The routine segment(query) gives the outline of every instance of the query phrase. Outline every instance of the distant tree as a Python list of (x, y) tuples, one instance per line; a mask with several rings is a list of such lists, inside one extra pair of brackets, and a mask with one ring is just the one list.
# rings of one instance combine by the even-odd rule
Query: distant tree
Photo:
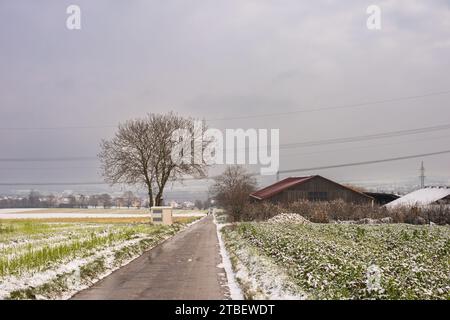
[(113, 204), (112, 199), (112, 197), (108, 194), (105, 193), (100, 195), (100, 201), (105, 209), (107, 208), (111, 208), (112, 204)]
[(46, 206), (50, 208), (52, 208), (56, 207), (57, 203), (57, 197), (53, 194), (51, 194), (47, 196), (47, 202)]
[(70, 208), (74, 208), (78, 207), (78, 202), (75, 196), (74, 195), (70, 195), (68, 196), (69, 202), (69, 206)]
[(208, 198), (208, 199), (203, 202), (203, 209), (209, 209), (211, 205), (211, 199)]
[(232, 216), (234, 220), (238, 220), (241, 215), (246, 204), (249, 200), (249, 196), (256, 188), (256, 179), (241, 166), (236, 165), (234, 166), (228, 166), (222, 174), (215, 178), (215, 181), (210, 190), (211, 196), (217, 201), (218, 205), (226, 209), (228, 213)]
[(99, 206), (100, 202), (99, 196), (94, 194), (89, 197), (88, 202), (89, 206), (96, 208)]
[(120, 208), (124, 205), (125, 201), (126, 200), (122, 197), (115, 197), (113, 201), (116, 207)]
[(135, 195), (130, 191), (126, 191), (125, 193), (124, 191), (123, 198), (125, 202), (125, 206), (126, 205), (128, 209), (129, 208), (133, 205), (133, 203), (135, 200)]
[(200, 200), (195, 200), (195, 206), (196, 208), (201, 210), (202, 208), (203, 210), (203, 202)]
[(135, 204), (137, 209), (140, 209), (142, 206), (142, 199), (138, 197), (135, 197), (133, 205), (134, 204)]
[(41, 196), (39, 192), (33, 190), (29, 192), (28, 199), (28, 206), (31, 208), (36, 208), (40, 207), (40, 198)]
[(79, 198), (79, 202), (78, 204), (80, 208), (86, 208), (88, 204), (88, 197), (82, 194), (80, 194)]
[[(143, 119), (130, 120), (120, 125), (113, 139), (102, 141), (99, 156), (101, 163), (102, 174), (106, 181), (112, 185), (120, 183), (132, 185), (145, 185), (147, 190), (149, 206), (162, 204), (164, 188), (169, 181), (181, 180), (184, 175), (204, 175), (206, 166), (203, 161), (176, 161), (179, 159), (173, 159), (173, 152), (191, 149), (191, 158), (195, 157), (191, 147), (192, 139), (174, 139), (174, 134), (180, 130), (186, 130), (191, 133), (193, 139), (200, 139), (206, 129), (203, 125), (201, 132), (197, 131), (193, 119), (181, 117), (173, 113), (166, 114), (150, 114)], [(202, 151), (208, 142), (201, 140), (202, 144)]]

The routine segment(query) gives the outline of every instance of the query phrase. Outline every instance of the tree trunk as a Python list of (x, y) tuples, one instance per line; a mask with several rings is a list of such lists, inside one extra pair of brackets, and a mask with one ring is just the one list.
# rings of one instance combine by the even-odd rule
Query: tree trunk
[(157, 206), (161, 206), (162, 204), (162, 192), (158, 192), (158, 193), (155, 198), (155, 205)]
[(152, 191), (150, 186), (148, 189), (149, 204), (149, 208), (153, 207), (154, 205), (153, 196)]
[(164, 178), (159, 187), (158, 193), (157, 194), (155, 198), (155, 205), (158, 206), (162, 206), (163, 198), (163, 192), (165, 187), (166, 181), (167, 183), (167, 178)]

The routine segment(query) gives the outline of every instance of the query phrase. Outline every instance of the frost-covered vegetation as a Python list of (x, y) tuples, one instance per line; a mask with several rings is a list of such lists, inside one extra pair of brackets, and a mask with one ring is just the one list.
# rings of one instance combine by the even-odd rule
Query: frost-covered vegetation
[[(271, 290), (279, 290), (310, 299), (450, 299), (450, 231), (448, 226), (416, 226), (401, 224), (372, 225), (323, 224), (258, 223), (254, 222), (234, 224), (222, 229), (224, 240), (239, 281), (247, 298), (258, 297), (265, 292), (267, 297), (271, 296)], [(276, 265), (277, 269), (254, 268), (254, 256), (271, 261), (265, 265)], [(279, 274), (281, 281), (271, 288), (269, 284), (274, 274)], [(244, 278), (238, 278), (246, 268)]]
[(184, 221), (171, 226), (153, 225), (146, 223), (103, 223), (83, 222), (71, 223), (28, 221), (18, 221), (0, 222), (0, 299), (28, 298), (33, 299), (39, 298), (44, 299), (65, 298), (82, 289), (121, 266), (180, 230), (184, 224), (193, 221), (196, 217), (183, 219)]
[(342, 200), (328, 201), (313, 201), (301, 200), (284, 204), (276, 204), (268, 202), (247, 203), (236, 221), (259, 221), (266, 220), (280, 213), (295, 213), (301, 215), (312, 222), (323, 223), (342, 221), (356, 221), (364, 219), (384, 219), (388, 218), (395, 223), (422, 224), (426, 224), (433, 223), (443, 225), (450, 224), (450, 206), (441, 205), (422, 207), (406, 207), (400, 206), (388, 210), (387, 207), (368, 204), (359, 204), (349, 203)]

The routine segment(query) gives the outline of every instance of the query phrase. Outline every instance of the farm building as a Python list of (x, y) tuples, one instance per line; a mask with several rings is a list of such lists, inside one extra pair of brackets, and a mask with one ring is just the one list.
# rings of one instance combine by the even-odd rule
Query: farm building
[(426, 188), (420, 189), (410, 193), (386, 205), (387, 208), (393, 208), (399, 206), (417, 206), (438, 205), (442, 204), (446, 205), (450, 205), (450, 187), (428, 187)]
[(397, 195), (389, 193), (371, 192), (364, 192), (364, 194), (365, 194), (373, 198), (374, 198), (374, 203), (378, 205), (384, 205), (393, 201), (399, 198), (401, 198)]
[(286, 203), (300, 200), (323, 201), (342, 200), (346, 202), (357, 203), (368, 203), (373, 204), (373, 198), (363, 193), (357, 191), (333, 181), (325, 178), (319, 175), (312, 175), (314, 176), (298, 177), (289, 177), (257, 191), (249, 195), (253, 201), (270, 201), (276, 203)]

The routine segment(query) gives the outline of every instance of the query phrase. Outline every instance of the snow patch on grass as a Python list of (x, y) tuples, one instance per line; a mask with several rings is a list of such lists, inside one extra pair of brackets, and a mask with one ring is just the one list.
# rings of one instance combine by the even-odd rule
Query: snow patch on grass
[(222, 263), (217, 265), (224, 268), (226, 275), (229, 290), (230, 294), (232, 300), (243, 300), (243, 296), (242, 292), (235, 279), (235, 274), (234, 274), (230, 258), (225, 248), (225, 247), (220, 230), (227, 224), (218, 224), (215, 213), (214, 216), (214, 222), (216, 225), (216, 230), (220, 248), (220, 254), (222, 258)]
[(225, 240), (230, 253), (231, 259), (233, 262), (233, 268), (236, 273), (235, 276), (242, 289), (245, 299), (256, 300), (281, 300), (303, 300), (308, 297), (299, 287), (295, 285), (291, 278), (268, 257), (263, 255), (240, 239), (227, 234)]
[[(79, 291), (85, 289), (119, 268), (129, 263), (147, 251), (169, 238), (174, 234), (201, 220), (197, 219), (189, 224), (179, 224), (161, 231), (151, 231), (159, 226), (138, 225), (134, 226), (119, 226), (116, 228), (131, 228), (136, 231), (132, 236), (125, 239), (117, 239), (117, 241), (90, 249), (90, 250), (77, 252), (76, 256), (69, 256), (58, 261), (48, 263), (39, 270), (35, 268), (27, 271), (21, 269), (20, 273), (7, 275), (0, 278), (0, 299), (68, 299)], [(47, 246), (51, 249), (54, 240), (58, 239), (58, 234), (49, 233), (45, 235), (36, 242), (30, 241), (30, 249), (35, 250), (47, 240)], [(77, 229), (74, 235), (75, 239), (60, 239), (64, 243), (68, 243), (86, 236), (86, 231)], [(101, 228), (96, 234), (97, 238), (108, 230), (110, 235), (119, 232), (106, 224), (105, 229)], [(19, 251), (15, 250), (15, 254), (21, 255)]]

